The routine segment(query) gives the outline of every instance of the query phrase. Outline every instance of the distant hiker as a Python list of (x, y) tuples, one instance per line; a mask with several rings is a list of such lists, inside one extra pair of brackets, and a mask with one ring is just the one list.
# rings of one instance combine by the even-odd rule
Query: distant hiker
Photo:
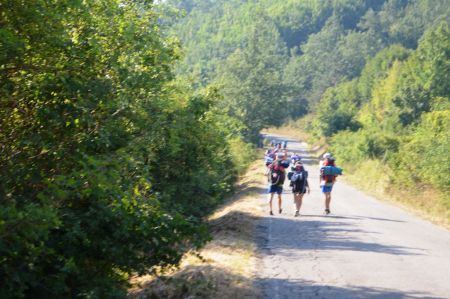
[(341, 174), (342, 172), (341, 168), (336, 167), (335, 160), (330, 153), (323, 154), (324, 159), (321, 166), (320, 173), (320, 185), (321, 189), (325, 196), (325, 213), (326, 215), (330, 214), (331, 191), (336, 180), (337, 175)]
[(298, 155), (294, 153), (292, 153), (291, 158), (290, 156), (291, 162), (294, 166), (296, 162), (301, 160), (301, 157)]
[(275, 158), (275, 154), (271, 151), (273, 150), (268, 149), (265, 154), (265, 175), (269, 175), (268, 174), (270, 170), (270, 166), (273, 162)]
[(294, 216), (296, 217), (300, 215), (300, 209), (302, 205), (302, 201), (303, 197), (306, 192), (310, 193), (310, 189), (309, 184), (307, 178), (309, 173), (305, 169), (301, 161), (297, 161), (294, 167), (292, 167), (292, 171), (287, 175), (290, 180), (290, 184), (294, 198), (294, 202), (296, 206), (296, 211)]
[(286, 149), (287, 147), (288, 141), (284, 140), (286, 141), (283, 141), (283, 149)]
[(275, 147), (273, 151), (276, 152), (274, 153), (280, 152), (282, 151), (281, 147), (281, 143), (275, 143)]
[(282, 166), (286, 169), (290, 166), (291, 163), (288, 157), (288, 155), (287, 151), (285, 151), (283, 152), (285, 153), (281, 152), (282, 155), (280, 155), (282, 161), (281, 162)]
[(272, 149), (270, 149), (270, 148), (265, 151), (265, 156), (266, 158), (269, 157), (273, 159), (275, 158), (275, 154)]
[(273, 215), (272, 203), (275, 192), (278, 196), (278, 203), (279, 213), (282, 214), (282, 197), (281, 195), (283, 191), (283, 186), (285, 179), (286, 174), (285, 173), (285, 166), (283, 166), (283, 159), (286, 155), (283, 153), (277, 153), (276, 160), (270, 165), (270, 169), (268, 174), (268, 178), (269, 184), (268, 193), (270, 193), (269, 205), (270, 209), (270, 215)]
[(265, 166), (268, 167), (272, 164), (274, 160), (272, 156), (271, 155), (267, 155), (266, 157), (265, 155)]

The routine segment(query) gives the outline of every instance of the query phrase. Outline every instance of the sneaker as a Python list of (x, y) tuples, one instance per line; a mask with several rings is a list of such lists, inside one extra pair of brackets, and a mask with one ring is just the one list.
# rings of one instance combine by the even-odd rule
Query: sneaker
[(296, 211), (294, 217), (296, 217), (300, 216), (299, 211)]
[(270, 211), (270, 215), (274, 215), (272, 211)]
[(326, 214), (324, 215), (327, 215), (331, 213), (330, 210), (331, 209), (325, 209), (324, 213)]
[(283, 213), (282, 212), (282, 209), (279, 209), (279, 214)]

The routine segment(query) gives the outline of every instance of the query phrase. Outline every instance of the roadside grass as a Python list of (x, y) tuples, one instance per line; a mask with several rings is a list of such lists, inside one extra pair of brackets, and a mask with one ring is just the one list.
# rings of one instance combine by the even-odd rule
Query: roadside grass
[(394, 176), (391, 170), (380, 161), (376, 160), (369, 160), (357, 165), (346, 165), (346, 170), (345, 180), (362, 190), (381, 200), (386, 200), (392, 202), (413, 213), (434, 223), (450, 229), (450, 210), (448, 204), (443, 200), (444, 195), (429, 187), (425, 186), (418, 186), (406, 188), (394, 183), (388, 178)]
[[(343, 180), (357, 187), (361, 190), (381, 200), (388, 201), (397, 205), (415, 214), (436, 224), (450, 229), (450, 199), (446, 199), (444, 195), (427, 186), (417, 186), (413, 188), (405, 188), (391, 182), (389, 178), (394, 176), (391, 170), (379, 160), (369, 160), (357, 165), (341, 165), (344, 169), (344, 173)], [(326, 152), (328, 146), (324, 139), (320, 140), (313, 139), (312, 136), (302, 131), (301, 122), (294, 122), (292, 121), (283, 127), (266, 129), (263, 133), (270, 133), (282, 135), (311, 143), (310, 147), (316, 157), (321, 158), (321, 155)]]
[[(134, 286), (130, 289), (128, 298), (192, 298), (258, 298), (260, 294), (254, 283), (256, 265), (257, 251), (255, 240), (255, 230), (258, 219), (262, 214), (263, 201), (261, 195), (266, 187), (263, 180), (264, 170), (259, 160), (250, 165), (248, 171), (241, 178), (236, 185), (236, 191), (219, 209), (208, 218), (208, 224), (213, 240), (204, 247), (199, 253), (189, 253), (185, 255), (179, 268), (170, 271), (156, 276), (135, 277), (130, 281)], [(261, 156), (263, 151), (259, 150), (256, 152)]]

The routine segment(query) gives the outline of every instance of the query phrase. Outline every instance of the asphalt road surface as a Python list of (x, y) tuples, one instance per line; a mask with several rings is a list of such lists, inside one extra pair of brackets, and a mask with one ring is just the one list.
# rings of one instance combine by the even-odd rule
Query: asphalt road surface
[[(305, 196), (299, 217), (293, 217), (295, 211), (292, 194), (286, 181), (283, 196), (283, 214), (278, 213), (277, 199), (273, 201), (274, 216), (269, 215), (268, 204), (265, 209), (266, 216), (259, 222), (257, 235), (260, 254), (258, 281), (264, 298), (450, 298), (450, 232), (421, 219), (391, 204), (377, 200), (338, 180), (333, 189), (330, 215), (324, 216), (324, 197), (319, 188), (319, 161), (309, 157), (306, 145), (286, 138), (280, 138), (289, 141), (287, 150), (297, 152), (304, 157), (309, 175), (311, 194)], [(261, 200), (267, 201), (267, 195), (263, 195)]]

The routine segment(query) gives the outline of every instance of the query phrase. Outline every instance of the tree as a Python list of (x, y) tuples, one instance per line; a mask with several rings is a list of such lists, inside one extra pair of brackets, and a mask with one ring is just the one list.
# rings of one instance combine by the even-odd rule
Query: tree
[(239, 49), (228, 58), (221, 74), (220, 82), (223, 87), (224, 101), (222, 105), (229, 115), (238, 119), (246, 126), (246, 136), (252, 140), (256, 140), (260, 130), (265, 127), (281, 124), (287, 115), (285, 93), (281, 78), (281, 74), (285, 61), (286, 49), (278, 34), (275, 26), (263, 18), (254, 27), (247, 47), (244, 51)]
[(422, 113), (430, 111), (432, 98), (442, 96), (444, 97), (450, 94), (450, 88), (447, 83), (450, 78), (450, 30), (448, 24), (444, 22), (435, 28), (426, 32), (420, 42), (417, 50), (408, 60), (402, 73), (402, 79), (399, 83), (399, 91), (394, 100), (394, 104), (400, 109), (400, 120), (404, 126), (417, 122), (419, 120)]
[(411, 51), (397, 44), (394, 44), (378, 52), (375, 57), (374, 57), (367, 62), (358, 79), (358, 90), (361, 96), (361, 103), (364, 103), (370, 100), (373, 88), (379, 82), (387, 77), (390, 70), (394, 62), (398, 61), (402, 61), (406, 59), (409, 55)]
[(334, 88), (330, 88), (326, 91), (320, 104), (317, 108), (315, 121), (313, 121), (315, 129), (319, 136), (324, 136), (329, 137), (338, 132), (344, 130), (357, 130), (360, 126), (355, 119), (355, 117), (358, 111), (358, 103), (359, 95), (356, 87), (357, 81), (353, 80), (348, 82), (342, 83)]

